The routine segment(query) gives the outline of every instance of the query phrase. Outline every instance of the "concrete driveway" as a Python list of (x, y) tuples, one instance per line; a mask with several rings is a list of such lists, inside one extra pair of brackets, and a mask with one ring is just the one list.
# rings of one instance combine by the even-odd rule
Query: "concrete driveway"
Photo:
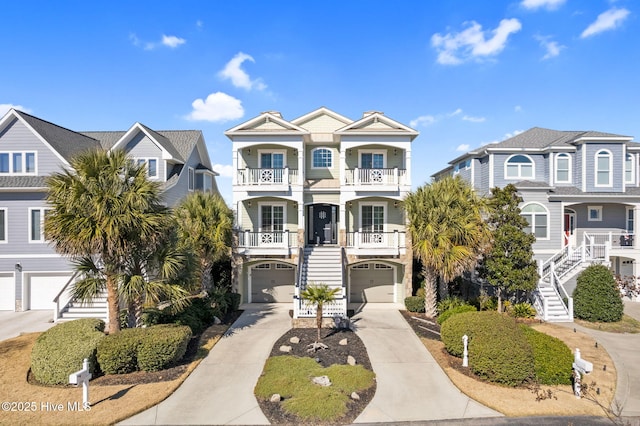
[(52, 322), (53, 314), (52, 310), (31, 310), (22, 312), (0, 311), (0, 341), (19, 336), (21, 333), (40, 332), (48, 329), (55, 324)]

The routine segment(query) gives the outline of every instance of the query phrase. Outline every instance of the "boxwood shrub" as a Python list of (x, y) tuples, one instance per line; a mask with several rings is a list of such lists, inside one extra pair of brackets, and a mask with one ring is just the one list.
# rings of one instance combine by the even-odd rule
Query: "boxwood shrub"
[(96, 353), (99, 342), (105, 337), (104, 332), (105, 323), (100, 319), (87, 318), (58, 324), (41, 334), (36, 340), (31, 353), (31, 370), (37, 381), (44, 384), (68, 384), (68, 378), (70, 374), (81, 369), (85, 358), (89, 360), (91, 374), (95, 375), (99, 370), (96, 360)]
[(425, 312), (425, 298), (418, 296), (409, 296), (411, 297), (406, 297), (404, 301), (407, 311), (412, 312), (421, 313)]
[(145, 328), (127, 329), (113, 335), (108, 336), (99, 343), (97, 358), (103, 372), (107, 374), (122, 374), (137, 371), (156, 371), (164, 369), (176, 363), (183, 357), (192, 334), (190, 327), (171, 324), (165, 324)]
[(520, 325), (533, 351), (535, 378), (541, 384), (549, 385), (566, 384), (571, 384), (573, 356), (569, 347), (559, 339), (537, 331), (526, 325)]
[(461, 305), (450, 308), (444, 311), (438, 316), (437, 321), (440, 325), (449, 318), (454, 315), (466, 312), (477, 312), (477, 307), (470, 305)]
[(623, 315), (624, 307), (621, 297), (612, 272), (605, 265), (591, 265), (584, 270), (577, 278), (577, 284), (573, 294), (574, 300), (574, 317), (592, 322), (616, 322), (621, 320)]
[(510, 386), (516, 386), (533, 377), (534, 373), (534, 365), (533, 352), (523, 332), (513, 320), (496, 312), (484, 311), (462, 313), (452, 316), (442, 324), (441, 333), (442, 340), (448, 352), (457, 357), (463, 357), (463, 347), (462, 336), (466, 334), (469, 338), (469, 364), (472, 371), (477, 375), (490, 381)]

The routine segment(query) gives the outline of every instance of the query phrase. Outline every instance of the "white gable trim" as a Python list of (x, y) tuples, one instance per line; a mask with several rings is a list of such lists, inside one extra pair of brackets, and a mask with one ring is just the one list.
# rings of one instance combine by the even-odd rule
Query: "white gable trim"
[(264, 134), (265, 130), (253, 129), (252, 127), (263, 120), (268, 120), (277, 123), (283, 127), (282, 131), (277, 130), (268, 132), (269, 134), (288, 133), (297, 133), (308, 134), (308, 131), (269, 112), (265, 112), (256, 117), (238, 125), (224, 132), (228, 136), (232, 136), (236, 133), (247, 134)]
[(319, 116), (326, 115), (344, 123), (346, 126), (354, 122), (352, 120), (329, 109), (325, 107), (321, 107), (291, 121), (292, 124), (298, 125), (303, 122), (308, 121), (314, 118)]
[[(373, 113), (336, 131), (335, 134), (343, 134), (347, 133), (352, 134), (356, 133), (375, 134), (387, 134), (395, 132), (399, 132), (415, 136), (419, 135), (417, 131), (401, 123), (389, 118), (382, 114), (378, 113)], [(379, 121), (393, 128), (388, 130), (372, 129), (362, 128), (373, 121)]]
[(130, 142), (137, 133), (140, 132), (144, 133), (162, 152), (162, 159), (167, 160), (177, 160), (183, 163), (178, 159), (174, 158), (168, 150), (159, 142), (137, 121), (108, 151), (112, 151), (120, 148), (124, 148), (128, 142)]

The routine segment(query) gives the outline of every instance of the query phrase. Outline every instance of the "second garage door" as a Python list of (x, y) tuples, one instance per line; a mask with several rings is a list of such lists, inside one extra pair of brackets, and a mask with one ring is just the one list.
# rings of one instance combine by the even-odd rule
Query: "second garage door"
[(350, 282), (349, 299), (350, 303), (390, 303), (394, 302), (394, 269), (386, 264), (376, 263), (366, 263), (351, 267), (350, 274)]
[(25, 274), (27, 294), (26, 298), (29, 302), (29, 309), (33, 310), (46, 309), (53, 309), (55, 306), (53, 300), (64, 286), (71, 278), (71, 274), (65, 273), (50, 273), (34, 274)]
[(292, 303), (295, 289), (295, 270), (293, 266), (277, 263), (266, 263), (255, 266), (251, 268), (251, 301), (254, 303), (265, 303), (269, 302), (284, 303)]
[(0, 310), (4, 310), (15, 311), (15, 279), (13, 273), (4, 273), (0, 275)]

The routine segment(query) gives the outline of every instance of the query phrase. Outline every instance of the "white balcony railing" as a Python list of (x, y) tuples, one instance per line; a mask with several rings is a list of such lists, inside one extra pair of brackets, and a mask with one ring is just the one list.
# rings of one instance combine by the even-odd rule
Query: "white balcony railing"
[(406, 179), (406, 169), (390, 168), (375, 168), (373, 169), (359, 168), (345, 170), (345, 185), (364, 185), (377, 186), (400, 185), (405, 183)]
[[(343, 317), (347, 317), (347, 300), (345, 295), (341, 295), (336, 299), (330, 302), (324, 302), (322, 313), (323, 318)], [(315, 318), (316, 316), (317, 310), (315, 305), (307, 303), (308, 302), (297, 295), (294, 298), (294, 318)]]
[(406, 248), (406, 233), (401, 231), (387, 232), (357, 232), (349, 232), (346, 234), (347, 238), (346, 242), (347, 247), (354, 248)]
[(297, 183), (298, 177), (298, 170), (286, 167), (284, 168), (250, 168), (237, 170), (237, 185), (288, 185)]
[(297, 233), (286, 230), (284, 231), (270, 232), (253, 232), (246, 230), (248, 231), (238, 231), (238, 247), (245, 248), (285, 248), (296, 247), (298, 246), (297, 237)]
[(585, 232), (584, 234), (586, 239), (592, 244), (603, 246), (606, 245), (613, 249), (630, 249), (634, 248), (635, 236), (632, 232), (617, 231), (603, 232)]

